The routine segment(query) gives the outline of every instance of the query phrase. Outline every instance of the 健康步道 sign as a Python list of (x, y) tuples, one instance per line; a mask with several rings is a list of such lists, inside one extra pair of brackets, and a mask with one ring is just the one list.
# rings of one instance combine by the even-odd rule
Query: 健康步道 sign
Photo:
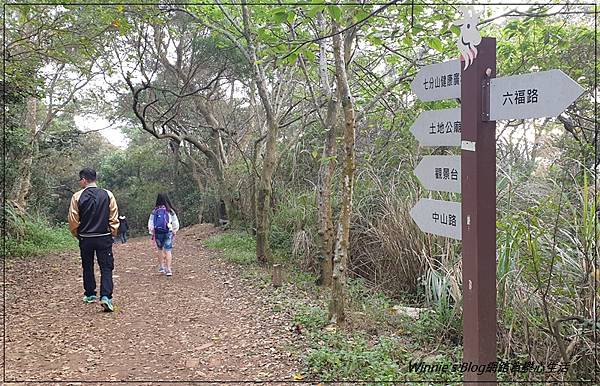
[(432, 101), (456, 98), (460, 98), (461, 92), (460, 80), (461, 68), (459, 59), (430, 65), (421, 68), (411, 83), (411, 89), (421, 101)]

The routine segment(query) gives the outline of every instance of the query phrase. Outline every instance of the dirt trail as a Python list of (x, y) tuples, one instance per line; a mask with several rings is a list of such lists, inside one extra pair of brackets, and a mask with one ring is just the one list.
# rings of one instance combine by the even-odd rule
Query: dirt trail
[(137, 381), (148, 384), (153, 381), (202, 381), (265, 380), (291, 382), (300, 365), (290, 350), (297, 342), (288, 313), (273, 313), (266, 298), (271, 290), (242, 275), (243, 268), (223, 260), (218, 254), (201, 247), (201, 241), (217, 231), (211, 225), (198, 225), (180, 230), (175, 241), (173, 270), (175, 275), (170, 278), (158, 273), (149, 238), (135, 238), (124, 244), (115, 244), (114, 297), (117, 312), (104, 314), (98, 304), (84, 304), (81, 299), (83, 294), (80, 261), (77, 251), (8, 264), (6, 274), (6, 381), (65, 381), (80, 382)]

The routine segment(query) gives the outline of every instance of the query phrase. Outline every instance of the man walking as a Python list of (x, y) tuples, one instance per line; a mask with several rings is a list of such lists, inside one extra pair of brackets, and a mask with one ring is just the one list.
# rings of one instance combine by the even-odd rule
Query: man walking
[(113, 286), (112, 272), (114, 267), (114, 262), (112, 250), (113, 236), (117, 235), (119, 225), (117, 204), (112, 192), (96, 187), (96, 170), (89, 168), (84, 168), (79, 173), (79, 184), (83, 189), (75, 193), (71, 200), (68, 216), (68, 220), (71, 233), (78, 238), (82, 262), (84, 294), (83, 301), (88, 304), (96, 301), (96, 282), (94, 274), (94, 253), (96, 255), (101, 274), (100, 293), (100, 303), (106, 312), (113, 312), (112, 296)]

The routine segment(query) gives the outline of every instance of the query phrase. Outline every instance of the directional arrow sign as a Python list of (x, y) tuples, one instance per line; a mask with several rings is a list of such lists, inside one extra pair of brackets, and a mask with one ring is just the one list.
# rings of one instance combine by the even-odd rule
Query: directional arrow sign
[(461, 193), (461, 156), (424, 156), (416, 168), (414, 172), (424, 187), (430, 190), (449, 192)]
[(460, 98), (461, 96), (460, 76), (461, 72), (460, 60), (455, 60), (429, 65), (422, 68), (411, 83), (411, 89), (421, 101), (432, 101), (445, 99)]
[(461, 206), (461, 202), (456, 202), (428, 199), (420, 199), (418, 203), (411, 209), (410, 214), (413, 219), (422, 231), (459, 240), (462, 240)]
[(507, 77), (493, 78), (490, 83), (490, 120), (536, 118), (557, 116), (583, 93), (584, 89), (560, 70), (554, 70)]
[(422, 112), (412, 126), (410, 130), (422, 146), (461, 146), (461, 113), (460, 108), (452, 108), (450, 109), (432, 110)]

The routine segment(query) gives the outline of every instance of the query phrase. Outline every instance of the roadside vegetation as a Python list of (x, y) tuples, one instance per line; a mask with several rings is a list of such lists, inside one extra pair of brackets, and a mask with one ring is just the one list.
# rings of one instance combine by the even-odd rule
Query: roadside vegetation
[[(458, 100), (426, 102), (416, 100), (410, 84), (421, 67), (457, 58), (459, 8), (451, 3), (428, 6), (395, 2), (384, 4), (304, 4), (254, 5), (219, 2), (209, 4), (114, 5), (6, 5), (5, 127), (4, 224), (7, 257), (36, 256), (77, 248), (65, 225), (70, 198), (78, 188), (77, 173), (84, 165), (98, 170), (99, 185), (115, 193), (120, 212), (128, 217), (132, 235), (143, 235), (157, 192), (168, 191), (183, 226), (206, 222), (229, 230), (205, 242), (268, 287), (273, 264), (283, 265), (286, 285), (295, 285), (311, 302), (274, 303), (273, 310), (291, 309), (311, 348), (304, 356), (305, 371), (316, 379), (425, 380), (431, 377), (449, 382), (461, 379), (459, 373), (409, 371), (411, 360), (454, 365), (462, 360), (462, 243), (421, 232), (408, 213), (420, 198), (460, 201), (460, 194), (425, 191), (413, 173), (423, 155), (459, 155), (459, 147), (421, 147), (409, 130), (422, 111), (458, 107)], [(480, 35), (497, 38), (497, 75), (508, 76), (559, 68), (586, 91), (557, 118), (497, 122), (497, 272), (498, 360), (565, 366), (567, 371), (499, 373), (499, 379), (550, 383), (589, 380), (600, 363), (594, 352), (600, 327), (594, 319), (600, 293), (598, 172), (600, 163), (595, 122), (596, 53), (595, 8), (590, 5), (529, 5), (526, 11), (486, 6), (479, 23)], [(101, 134), (107, 126), (120, 129), (126, 142), (111, 143)], [(83, 120), (99, 127), (83, 132), (77, 125)]]

